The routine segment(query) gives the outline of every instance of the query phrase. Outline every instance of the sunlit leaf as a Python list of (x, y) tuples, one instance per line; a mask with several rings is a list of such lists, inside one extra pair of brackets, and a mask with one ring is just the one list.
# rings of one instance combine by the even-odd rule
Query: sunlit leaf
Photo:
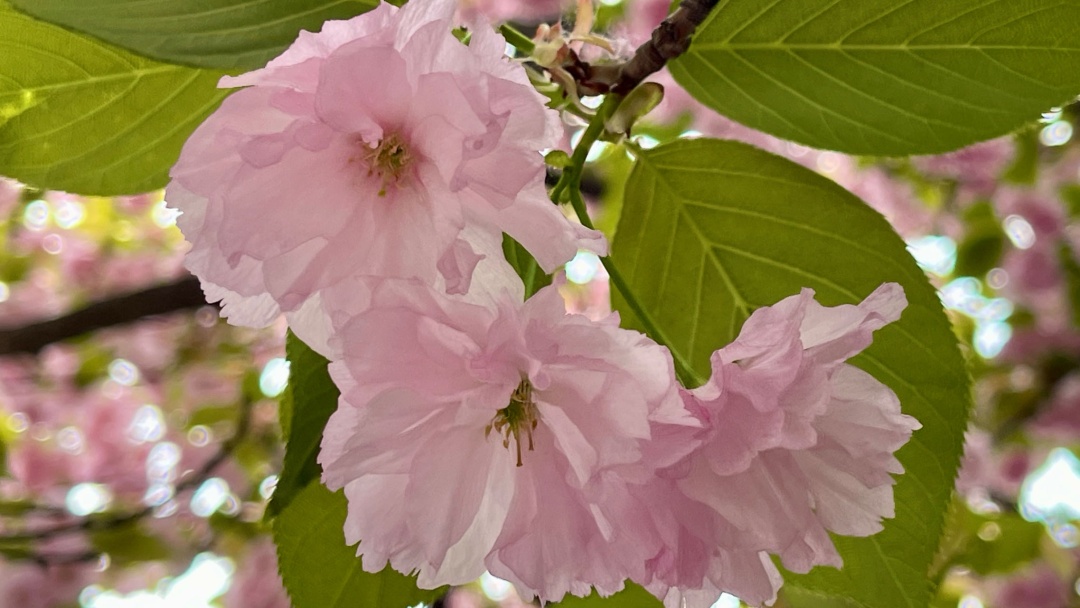
[(222, 69), (249, 69), (261, 67), (291, 44), (301, 30), (319, 31), (324, 21), (350, 18), (375, 7), (378, 0), (175, 0), (169, 1), (127, 0), (9, 0), (15, 7), (40, 19), (90, 34), (111, 43), (161, 61)]
[(186, 138), (228, 93), (215, 87), (221, 73), (153, 62), (102, 42), (28, 17), (0, 3), (0, 173), (34, 186), (83, 194), (113, 195), (139, 193), (163, 187)]
[[(924, 424), (898, 455), (906, 470), (895, 487), (896, 517), (885, 522), (885, 530), (872, 537), (835, 539), (846, 565), (842, 570), (819, 568), (806, 575), (786, 575), (786, 584), (872, 608), (920, 608), (928, 604), (931, 589), (926, 573), (936, 550), (960, 455), (969, 402), (969, 382), (964, 364), (935, 290), (905, 250), (905, 244), (879, 214), (833, 182), (787, 160), (738, 142), (694, 139), (642, 151), (627, 186), (625, 206), (614, 244), (614, 259), (640, 300), (677, 348), (704, 377), (709, 373), (708, 356), (733, 339), (750, 312), (811, 286), (824, 305), (858, 302), (885, 281), (899, 282), (910, 303), (901, 320), (875, 333), (873, 346), (852, 361), (892, 388), (900, 397), (904, 411)], [(615, 305), (632, 326), (636, 323), (631, 310), (617, 297)]]
[(283, 581), (295, 608), (404, 608), (423, 603), (429, 604), (445, 593), (445, 589), (429, 590), (417, 589), (414, 577), (405, 576), (389, 568), (374, 574), (363, 571), (360, 558), (355, 555), (356, 548), (345, 545), (343, 531), (347, 502), (342, 492), (332, 493), (316, 480), (299, 493), (274, 521), (274, 537), (278, 550), (278, 562)]
[(1072, 101), (1080, 90), (1080, 38), (1075, 35), (1080, 18), (1080, 4), (1055, 0), (769, 0), (722, 0), (698, 31), (688, 53), (671, 64), (672, 74), (692, 95), (715, 110), (746, 125), (811, 146), (860, 154), (891, 155), (941, 152), (1011, 132), (1053, 106)]
[(504, 234), (503, 241), (503, 252), (506, 259), (522, 280), (525, 288), (525, 297), (529, 297), (540, 289), (552, 283), (552, 277), (543, 272), (533, 256), (521, 245), (510, 236)]
[(281, 419), (286, 448), (282, 471), (267, 511), (270, 516), (281, 512), (297, 494), (313, 480), (318, 480), (321, 475), (321, 468), (316, 460), (324, 429), (331, 414), (336, 410), (339, 392), (329, 376), (326, 359), (312, 350), (290, 331), (286, 341), (286, 355), (290, 365), (290, 377), (288, 386), (281, 402)]

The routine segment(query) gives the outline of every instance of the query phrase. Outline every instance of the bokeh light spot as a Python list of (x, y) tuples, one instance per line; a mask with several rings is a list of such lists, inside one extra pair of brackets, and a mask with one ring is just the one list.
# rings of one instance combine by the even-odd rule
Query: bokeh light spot
[(1080, 461), (1070, 450), (1063, 448), (1055, 448), (1049, 455), (1044, 463), (1029, 474), (1022, 486), (1020, 494), (1020, 514), (1029, 521), (1038, 521), (1049, 525), (1080, 519)]
[(1004, 221), (1004, 231), (1012, 243), (1019, 249), (1028, 249), (1033, 246), (1036, 240), (1036, 236), (1032, 225), (1024, 218), (1018, 215), (1008, 215)]
[(565, 271), (567, 279), (574, 283), (583, 285), (588, 283), (593, 280), (597, 274), (601, 265), (600, 258), (591, 252), (579, 251), (572, 260), (565, 265)]
[(260, 375), (259, 384), (261, 392), (268, 397), (277, 397), (282, 393), (288, 384), (290, 365), (286, 359), (282, 358), (274, 358), (267, 362)]
[(91, 514), (105, 511), (108, 507), (112, 500), (112, 494), (108, 487), (98, 483), (81, 483), (72, 487), (68, 492), (65, 499), (65, 505), (68, 511), (76, 516), (83, 517)]

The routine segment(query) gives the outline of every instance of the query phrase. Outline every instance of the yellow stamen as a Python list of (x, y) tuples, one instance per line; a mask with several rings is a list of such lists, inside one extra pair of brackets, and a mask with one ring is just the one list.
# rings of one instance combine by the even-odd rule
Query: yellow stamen
[(532, 386), (528, 378), (523, 378), (518, 386), (510, 396), (510, 402), (508, 406), (497, 411), (491, 422), (485, 428), (485, 437), (489, 436), (493, 430), (503, 436), (503, 446), (509, 449), (511, 438), (515, 443), (517, 466), (523, 466), (521, 443), (521, 435), (523, 431), (528, 441), (528, 451), (534, 451), (533, 436), (533, 431), (538, 427), (539, 413), (532, 397)]
[(379, 192), (379, 196), (385, 196), (388, 185), (397, 183), (411, 163), (412, 159), (410, 152), (400, 136), (395, 133), (391, 133), (378, 142), (375, 146), (369, 147), (365, 146), (362, 158), (368, 168), (368, 175), (378, 175), (382, 181), (382, 186)]

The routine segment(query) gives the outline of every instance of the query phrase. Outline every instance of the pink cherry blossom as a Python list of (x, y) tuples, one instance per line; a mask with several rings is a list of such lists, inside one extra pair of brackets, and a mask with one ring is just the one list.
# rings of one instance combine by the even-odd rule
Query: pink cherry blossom
[(365, 569), (378, 572), (388, 562), (400, 572), (418, 571), (422, 588), (473, 581), (486, 570), (515, 584), (521, 594), (555, 602), (565, 594), (587, 595), (593, 585), (604, 596), (622, 589), (624, 579), (643, 577), (646, 562), (660, 547), (641, 540), (652, 518), (628, 488), (647, 474), (642, 464), (654, 426), (697, 425), (678, 398), (669, 352), (638, 333), (619, 328), (616, 314), (597, 324), (581, 315), (567, 315), (556, 287), (547, 286), (523, 304), (506, 299), (496, 309), (453, 300), (413, 282), (387, 280), (373, 286), (368, 308), (341, 327), (343, 360), (331, 363), (331, 375), (343, 393), (338, 408), (327, 426), (319, 458), (328, 487), (344, 489), (350, 505), (344, 533), (349, 544), (358, 542)]
[(294, 331), (315, 347), (325, 341), (327, 329), (321, 319), (320, 300), (328, 292), (355, 276), (413, 277), (453, 295), (469, 293), (474, 268), (484, 258), (508, 276), (512, 273), (496, 251), (504, 231), (522, 243), (548, 272), (570, 259), (581, 248), (605, 253), (604, 236), (568, 221), (546, 197), (541, 149), (554, 146), (562, 130), (556, 113), (544, 107), (544, 99), (532, 88), (523, 68), (505, 57), (505, 40), (486, 25), (474, 25), (468, 47), (451, 35), (454, 0), (412, 2), (400, 9), (386, 4), (351, 20), (327, 22), (319, 34), (303, 33), (291, 47), (261, 70), (222, 79), (221, 86), (240, 87), (189, 139), (174, 169), (166, 197), (182, 214), (177, 223), (193, 246), (185, 264), (201, 279), (208, 299), (223, 302), (223, 312), (235, 325), (264, 326), (284, 310)]
[[(663, 601), (667, 608), (708, 608), (716, 603), (723, 593), (733, 594), (752, 605), (772, 603), (782, 582), (781, 575), (765, 551), (760, 548), (761, 542), (718, 515), (711, 507), (687, 496), (679, 486), (679, 478), (686, 475), (688, 465), (685, 461), (678, 466), (661, 473), (648, 483), (631, 488), (652, 514), (656, 531), (660, 539), (660, 548), (647, 563), (647, 576), (636, 580)], [(701, 432), (692, 437), (683, 431), (678, 433), (687, 445), (701, 447)]]
[[(809, 289), (753, 313), (734, 342), (715, 352), (712, 358), (713, 375), (707, 384), (685, 394), (689, 409), (703, 422), (695, 451), (665, 473), (686, 496), (699, 505), (690, 505), (679, 542), (671, 551), (676, 558), (702, 564), (694, 573), (683, 567), (655, 571), (648, 587), (659, 596), (671, 599), (670, 589), (682, 594), (687, 606), (707, 607), (723, 591), (742, 594), (751, 602), (771, 601), (780, 582), (767, 559), (754, 560), (755, 552), (766, 551), (779, 555), (788, 569), (803, 573), (816, 565), (841, 566), (841, 559), (826, 532), (867, 537), (882, 528), (881, 519), (893, 516), (892, 475), (903, 471), (893, 454), (920, 424), (901, 413), (898, 398), (885, 384), (844, 361), (868, 347), (874, 330), (898, 319), (907, 302), (900, 286), (886, 283), (859, 304), (826, 308), (817, 303)], [(742, 568), (735, 576), (729, 569)]]

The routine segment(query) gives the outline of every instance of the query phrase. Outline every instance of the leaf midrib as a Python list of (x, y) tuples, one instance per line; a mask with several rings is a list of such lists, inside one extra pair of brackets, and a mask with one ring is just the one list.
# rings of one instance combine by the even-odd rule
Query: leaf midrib
[(15, 96), (21, 96), (24, 92), (37, 93), (75, 89), (80, 87), (97, 85), (102, 83), (123, 82), (130, 80), (136, 81), (145, 77), (175, 72), (190, 71), (201, 71), (192, 68), (174, 65), (162, 65), (150, 68), (137, 68), (129, 71), (60, 82), (54, 84), (38, 85), (11, 90), (7, 92), (0, 91), (0, 101)]

